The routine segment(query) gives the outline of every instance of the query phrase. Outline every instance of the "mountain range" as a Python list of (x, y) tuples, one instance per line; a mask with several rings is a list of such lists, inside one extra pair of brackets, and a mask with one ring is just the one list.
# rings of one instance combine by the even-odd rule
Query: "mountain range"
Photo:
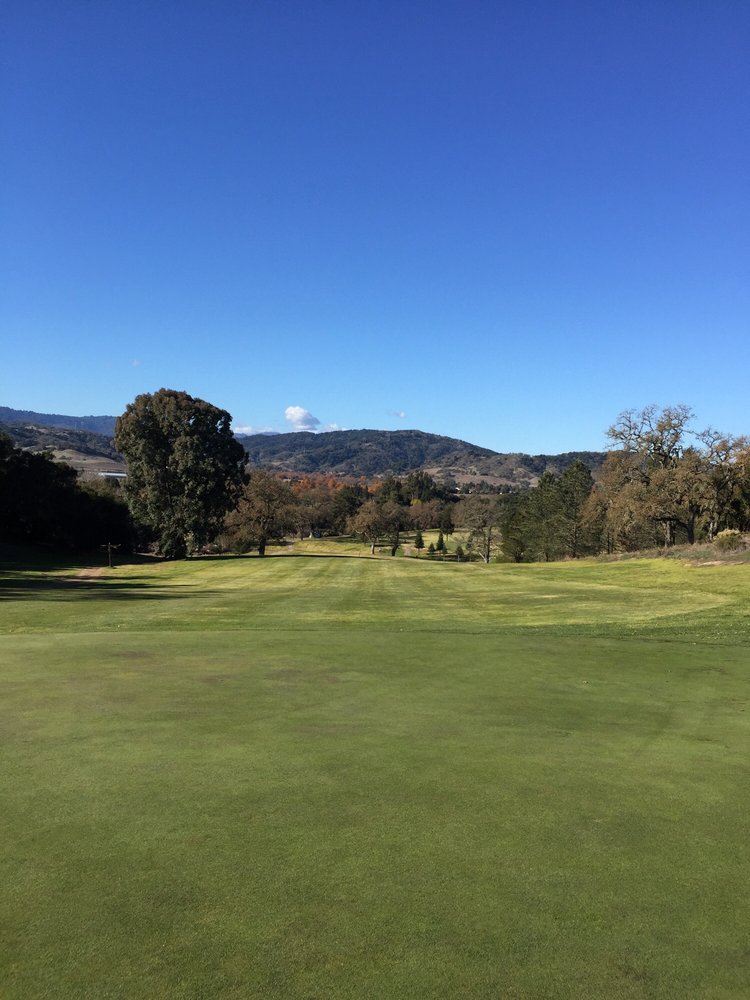
[(453, 479), (459, 482), (484, 480), (493, 484), (526, 485), (534, 482), (546, 471), (559, 472), (578, 459), (596, 471), (601, 466), (605, 454), (597, 452), (572, 452), (559, 455), (529, 455), (518, 453), (500, 453), (457, 439), (415, 430), (380, 431), (376, 430), (351, 430), (319, 433), (297, 432), (270, 436), (256, 435), (238, 437), (248, 453), (250, 465), (300, 474), (315, 473), (372, 477), (388, 474), (403, 475), (421, 468), (438, 480)]
[[(401, 476), (422, 468), (438, 480), (461, 483), (485, 481), (492, 484), (525, 487), (533, 485), (545, 471), (558, 473), (578, 459), (597, 473), (605, 457), (603, 452), (582, 451), (553, 455), (530, 455), (519, 453), (501, 453), (457, 439), (416, 430), (349, 430), (317, 433), (298, 432), (269, 435), (261, 434), (236, 436), (247, 451), (249, 465), (297, 475), (320, 473), (341, 476), (373, 478), (390, 474)], [(68, 416), (0, 407), (0, 428), (12, 437), (16, 446), (37, 451), (47, 451), (87, 475), (102, 471), (123, 471), (124, 462), (114, 449), (111, 438), (116, 418), (111, 416)]]
[(8, 407), (0, 406), (0, 423), (5, 424), (19, 423), (93, 432), (111, 437), (114, 433), (116, 417), (107, 415), (97, 416), (84, 416), (80, 417), (14, 409)]

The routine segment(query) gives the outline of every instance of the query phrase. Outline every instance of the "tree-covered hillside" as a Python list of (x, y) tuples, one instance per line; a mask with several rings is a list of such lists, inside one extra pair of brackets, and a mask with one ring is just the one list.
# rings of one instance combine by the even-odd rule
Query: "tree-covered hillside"
[[(486, 481), (495, 485), (531, 486), (546, 472), (560, 473), (576, 461), (582, 461), (596, 473), (605, 456), (598, 452), (574, 452), (558, 455), (502, 454), (461, 440), (414, 430), (383, 431), (379, 430), (350, 430), (319, 433), (299, 432), (275, 435), (237, 436), (248, 453), (250, 466), (298, 474), (318, 473), (373, 478), (389, 475), (404, 475), (422, 468), (439, 480), (453, 479), (464, 483)], [(89, 465), (84, 455), (119, 465), (122, 461), (113, 445), (111, 432), (88, 429), (84, 425), (108, 427), (113, 417), (60, 417), (0, 407), (0, 425), (18, 447), (34, 451), (46, 451), (82, 470)]]
[(503, 454), (456, 439), (414, 430), (385, 431), (367, 430), (349, 430), (316, 434), (303, 432), (274, 435), (256, 435), (239, 437), (247, 451), (251, 465), (298, 473), (328, 473), (369, 477), (389, 474), (402, 475), (420, 469), (428, 470), (438, 478), (452, 477), (458, 480), (481, 479), (519, 485), (531, 484), (546, 471), (560, 472), (579, 459), (596, 471), (601, 465), (605, 455), (597, 452), (575, 452), (554, 456), (545, 455)]

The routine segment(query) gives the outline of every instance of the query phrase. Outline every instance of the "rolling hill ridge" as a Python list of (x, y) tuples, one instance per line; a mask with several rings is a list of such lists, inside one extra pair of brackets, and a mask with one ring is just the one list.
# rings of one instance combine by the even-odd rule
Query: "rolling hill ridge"
[[(247, 452), (249, 465), (295, 475), (318, 473), (371, 479), (391, 474), (399, 477), (422, 468), (439, 480), (461, 483), (485, 481), (494, 485), (529, 487), (546, 471), (558, 473), (578, 459), (597, 473), (605, 457), (603, 452), (582, 451), (553, 455), (531, 455), (520, 453), (501, 453), (454, 438), (416, 430), (383, 431), (362, 429), (319, 433), (299, 432), (276, 434), (237, 435)], [(10, 435), (16, 446), (36, 451), (48, 451), (85, 474), (106, 470), (124, 470), (124, 463), (112, 444), (115, 416), (76, 417), (0, 407), (0, 428)]]
[(28, 424), (46, 427), (66, 428), (72, 430), (89, 431), (111, 437), (114, 433), (116, 416), (106, 415), (72, 416), (14, 409), (9, 407), (0, 406), (0, 424)]
[(373, 430), (350, 430), (320, 433), (298, 432), (270, 436), (256, 435), (238, 437), (248, 453), (250, 465), (298, 474), (315, 473), (372, 477), (389, 474), (402, 475), (422, 468), (439, 480), (454, 479), (459, 482), (484, 480), (491, 483), (523, 486), (532, 484), (546, 471), (559, 472), (577, 460), (584, 462), (595, 472), (601, 467), (605, 453), (586, 451), (565, 453), (561, 455), (528, 455), (520, 453), (500, 453), (457, 439), (416, 430), (381, 431)]

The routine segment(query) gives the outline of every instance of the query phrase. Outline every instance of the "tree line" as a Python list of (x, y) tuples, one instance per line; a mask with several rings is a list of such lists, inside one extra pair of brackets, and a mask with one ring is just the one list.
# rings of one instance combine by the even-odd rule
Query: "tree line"
[(622, 412), (607, 433), (612, 445), (596, 482), (585, 464), (576, 462), (559, 475), (544, 473), (533, 490), (508, 496), (472, 498), (461, 522), (471, 529), (478, 551), (487, 562), (493, 554), (514, 561), (546, 561), (607, 553), (617, 553), (715, 540), (719, 535), (727, 546), (750, 528), (750, 439), (724, 434), (711, 428), (695, 432), (691, 426), (693, 414), (687, 405), (662, 408), (651, 406)]
[(73, 470), (44, 456), (16, 449), (8, 437), (0, 436), (0, 533), (3, 539), (88, 548), (110, 541), (127, 546), (151, 545), (163, 556), (174, 559), (204, 550), (265, 553), (268, 544), (289, 536), (355, 535), (371, 546), (386, 546), (395, 554), (406, 532), (419, 552), (423, 530), (439, 529), (441, 539), (459, 528), (467, 556), (489, 562), (493, 557), (517, 562), (561, 559), (711, 540), (721, 533), (750, 531), (750, 443), (747, 438), (691, 429), (692, 413), (686, 406), (624, 411), (607, 431), (612, 447), (597, 479), (583, 462), (576, 461), (559, 474), (544, 472), (533, 488), (520, 491), (462, 493), (421, 471), (368, 483), (320, 475), (302, 475), (292, 480), (262, 469), (247, 470), (247, 455), (231, 431), (231, 415), (209, 403), (172, 389), (138, 396), (116, 423), (115, 446), (127, 460), (128, 474), (121, 491), (107, 482), (79, 482)]
[(0, 541), (19, 544), (45, 545), (61, 549), (91, 550), (106, 542), (129, 550), (137, 544), (136, 532), (125, 500), (116, 485), (101, 479), (90, 481), (81, 481), (72, 467), (54, 461), (48, 454), (30, 452), (14, 446), (12, 439), (0, 430)]
[[(188, 448), (181, 437), (206, 437), (204, 424), (185, 414), (210, 405), (164, 390), (154, 397), (139, 397), (118, 422), (115, 444), (128, 458), (129, 476), (125, 487), (132, 507), (160, 530), (162, 552), (175, 555), (211, 535), (221, 550), (265, 552), (268, 543), (296, 533), (300, 536), (354, 534), (371, 546), (386, 545), (395, 554), (404, 533), (436, 528), (449, 536), (457, 526), (465, 532), (467, 553), (488, 562), (495, 556), (515, 561), (552, 560), (713, 539), (721, 530), (747, 531), (750, 526), (750, 442), (745, 438), (691, 429), (692, 412), (685, 406), (624, 411), (607, 432), (613, 447), (596, 482), (587, 465), (578, 460), (559, 474), (544, 472), (532, 489), (520, 492), (476, 492), (465, 495), (438, 483), (422, 470), (400, 479), (390, 475), (376, 484), (344, 483), (332, 477), (304, 476), (293, 483), (262, 469), (244, 472), (244, 457), (229, 433), (230, 415), (208, 407), (215, 440), (202, 451), (194, 442)], [(188, 530), (182, 513), (177, 519), (182, 542), (178, 549), (153, 514), (161, 505), (170, 525), (175, 525), (175, 489), (165, 489), (165, 473), (188, 458), (193, 466), (180, 472), (181, 481), (195, 480), (184, 501), (195, 506), (210, 467), (222, 455), (218, 508), (201, 527)], [(153, 421), (158, 414), (164, 440), (155, 450)], [(162, 454), (157, 464), (163, 478), (154, 480), (153, 454)], [(180, 406), (186, 411), (174, 422)]]

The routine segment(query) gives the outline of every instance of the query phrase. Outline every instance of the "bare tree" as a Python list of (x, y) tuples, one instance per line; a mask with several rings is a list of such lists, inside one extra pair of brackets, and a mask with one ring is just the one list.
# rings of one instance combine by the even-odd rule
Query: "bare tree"
[(485, 563), (489, 563), (493, 554), (500, 549), (501, 539), (500, 529), (502, 501), (496, 494), (470, 494), (457, 505), (456, 517), (459, 527), (470, 530), (467, 547), (470, 551), (477, 552)]

